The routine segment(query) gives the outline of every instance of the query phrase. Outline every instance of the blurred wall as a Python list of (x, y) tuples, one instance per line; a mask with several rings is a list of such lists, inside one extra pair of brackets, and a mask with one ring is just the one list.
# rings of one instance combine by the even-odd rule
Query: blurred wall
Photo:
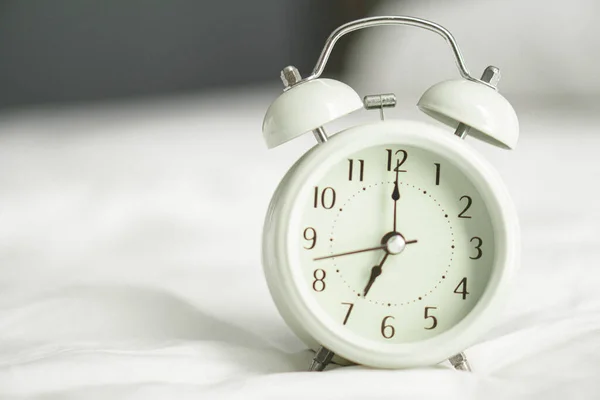
[[(600, 57), (600, 26), (596, 21), (600, 11), (600, 2), (596, 0), (573, 0), (566, 2), (555, 0), (490, 0), (486, 1), (464, 0), (445, 1), (441, 0), (403, 1), (382, 1), (371, 13), (381, 15), (395, 14), (416, 16), (437, 22), (452, 32), (460, 47), (468, 67), (477, 78), (488, 64), (501, 68), (502, 77), (498, 89), (512, 101), (561, 106), (581, 107), (598, 109), (600, 98), (600, 75), (596, 70)], [(413, 105), (421, 94), (435, 82), (459, 77), (450, 48), (439, 36), (425, 30), (405, 27), (385, 27), (355, 34), (355, 46), (348, 51), (347, 70), (347, 81), (361, 93), (394, 92), (411, 98)]]
[[(337, 25), (364, 14), (365, 5), (360, 1), (318, 1), (266, 0), (254, 1), (130, 0), (122, 1), (70, 0), (32, 1), (2, 0), (0, 7), (0, 108), (42, 103), (69, 102), (162, 94), (267, 81), (277, 84), (280, 69), (291, 62), (307, 73), (312, 68), (326, 37)], [(340, 58), (337, 54), (332, 65)]]

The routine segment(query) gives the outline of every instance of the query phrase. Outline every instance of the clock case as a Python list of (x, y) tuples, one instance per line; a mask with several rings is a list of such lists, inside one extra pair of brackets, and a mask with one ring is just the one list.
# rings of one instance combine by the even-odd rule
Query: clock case
[[(314, 147), (293, 166), (282, 180), (273, 197), (268, 211), (263, 233), (263, 265), (270, 292), (281, 315), (297, 336), (313, 349), (323, 346), (351, 362), (382, 368), (403, 368), (436, 364), (471, 346), (482, 334), (492, 327), (500, 310), (507, 283), (517, 267), (519, 258), (519, 232), (517, 216), (512, 202), (497, 172), (480, 156), (458, 137), (439, 127), (419, 122), (398, 120), (388, 120), (351, 128), (337, 134), (325, 143)], [(489, 282), (482, 296), (471, 312), (455, 326), (432, 338), (418, 342), (396, 344), (376, 343), (355, 337), (321, 310), (303, 276), (298, 254), (300, 238), (301, 227), (300, 223), (301, 205), (313, 188), (306, 182), (314, 181), (338, 162), (367, 146), (398, 144), (416, 147), (438, 154), (452, 163), (471, 180), (482, 196), (492, 220), (496, 253)]]
[[(330, 35), (311, 75), (303, 80), (295, 67), (286, 67), (280, 74), (286, 89), (268, 108), (263, 124), (263, 136), (270, 149), (312, 130), (319, 144), (304, 155), (288, 172), (275, 192), (265, 220), (263, 239), (263, 265), (269, 288), (280, 313), (291, 328), (307, 345), (318, 351), (309, 370), (322, 370), (336, 353), (351, 362), (382, 368), (399, 368), (435, 364), (448, 358), (456, 369), (471, 370), (463, 351), (492, 326), (508, 280), (517, 267), (519, 258), (519, 227), (513, 204), (497, 172), (462, 140), (469, 135), (501, 148), (512, 149), (517, 144), (519, 130), (517, 117), (511, 105), (496, 89), (500, 75), (497, 67), (487, 67), (479, 79), (473, 78), (468, 71), (454, 37), (444, 28), (430, 21), (404, 16), (389, 16), (361, 19), (341, 26)], [(455, 326), (435, 337), (420, 342), (382, 345), (360, 343), (331, 322), (320, 310), (302, 290), (304, 279), (299, 274), (298, 257), (293, 256), (298, 244), (289, 241), (294, 228), (299, 229), (299, 209), (295, 203), (308, 191), (306, 183), (313, 175), (326, 170), (337, 161), (365, 147), (394, 143), (419, 147), (439, 154), (453, 163), (475, 184), (485, 202), (491, 217), (496, 241), (496, 257), (488, 286), (475, 308)], [(418, 122), (397, 120), (384, 121), (383, 108), (396, 105), (393, 94), (366, 96), (363, 102), (351, 87), (336, 80), (320, 78), (333, 47), (339, 38), (352, 31), (382, 25), (408, 25), (426, 29), (441, 35), (451, 47), (462, 78), (438, 83), (426, 91), (417, 104), (423, 112), (454, 129), (454, 136), (440, 127)], [(329, 138), (322, 125), (362, 108), (380, 108), (382, 122), (350, 128)]]

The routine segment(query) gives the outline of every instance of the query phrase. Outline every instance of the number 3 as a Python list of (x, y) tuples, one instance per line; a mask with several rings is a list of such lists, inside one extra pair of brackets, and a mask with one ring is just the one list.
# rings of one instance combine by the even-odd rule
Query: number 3
[(482, 239), (479, 237), (474, 237), (469, 241), (472, 243), (477, 240), (478, 244), (476, 244), (475, 248), (477, 251), (477, 255), (474, 257), (468, 257), (471, 259), (475, 260), (481, 258), (483, 253), (481, 247), (483, 243)]

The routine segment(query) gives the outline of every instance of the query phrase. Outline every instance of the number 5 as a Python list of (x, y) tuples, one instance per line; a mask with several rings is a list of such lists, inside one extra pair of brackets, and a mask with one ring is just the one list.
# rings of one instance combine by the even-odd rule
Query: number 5
[(436, 307), (425, 307), (424, 314), (424, 318), (427, 319), (432, 319), (432, 325), (429, 327), (424, 327), (424, 329), (429, 330), (436, 328), (438, 322), (436, 317), (432, 315), (429, 315), (429, 310), (434, 310), (438, 308)]

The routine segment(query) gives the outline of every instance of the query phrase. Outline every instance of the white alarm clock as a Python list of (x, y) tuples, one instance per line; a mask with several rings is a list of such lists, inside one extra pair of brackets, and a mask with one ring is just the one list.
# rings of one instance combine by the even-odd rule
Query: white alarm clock
[[(312, 75), (302, 80), (294, 66), (281, 71), (286, 89), (267, 110), (262, 131), (269, 149), (307, 132), (313, 132), (319, 143), (296, 162), (280, 183), (272, 199), (265, 222), (263, 241), (263, 264), (270, 292), (285, 322), (316, 354), (310, 369), (320, 371), (332, 360), (383, 368), (403, 368), (430, 365), (449, 359), (456, 369), (470, 369), (463, 351), (476, 342), (495, 322), (509, 279), (519, 264), (519, 229), (515, 208), (497, 172), (463, 140), (467, 134), (502, 148), (514, 148), (518, 138), (518, 121), (512, 106), (495, 90), (500, 70), (488, 66), (480, 80), (470, 76), (454, 38), (446, 29), (434, 23), (412, 17), (393, 16), (362, 19), (339, 27), (328, 39)], [(366, 96), (363, 102), (353, 88), (336, 80), (320, 78), (335, 42), (346, 33), (362, 28), (391, 24), (411, 25), (433, 31), (445, 38), (452, 48), (462, 79), (441, 82), (428, 89), (417, 104), (421, 111), (453, 128), (413, 121), (384, 119), (383, 108), (395, 105), (394, 94)], [(369, 124), (351, 127), (328, 138), (322, 125), (362, 108), (380, 109), (381, 117)]]

